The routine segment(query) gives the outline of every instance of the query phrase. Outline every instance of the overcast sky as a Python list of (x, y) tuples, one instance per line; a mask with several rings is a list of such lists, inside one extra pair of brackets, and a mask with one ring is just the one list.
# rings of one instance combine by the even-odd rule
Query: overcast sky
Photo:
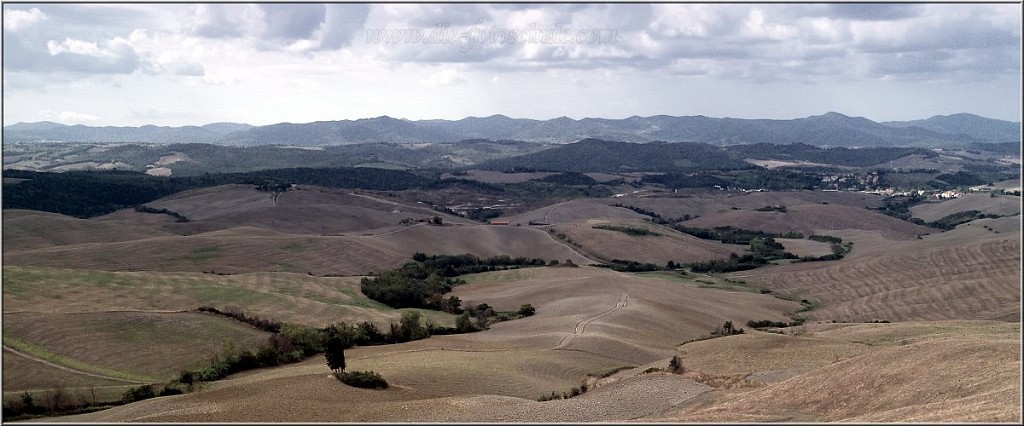
[(720, 117), (790, 119), (833, 111), (880, 121), (919, 119), (961, 112), (1020, 122), (1021, 106), (1021, 4), (454, 4), (208, 4), (8, 4), (3, 5), (3, 124), (43, 121), (95, 125), (197, 125), (225, 121), (264, 124), (365, 118), (385, 115), (406, 119), (457, 118), (502, 114), (516, 118), (620, 118), (664, 114)]

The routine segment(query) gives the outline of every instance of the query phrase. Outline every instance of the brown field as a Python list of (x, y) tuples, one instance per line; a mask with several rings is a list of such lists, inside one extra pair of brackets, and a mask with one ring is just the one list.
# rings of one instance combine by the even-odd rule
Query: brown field
[[(330, 378), (320, 360), (239, 375), (194, 394), (151, 400), (90, 414), (54, 419), (60, 421), (251, 421), (285, 421), (596, 422), (632, 420), (684, 422), (849, 421), (979, 421), (1012, 422), (1020, 419), (1020, 324), (985, 321), (948, 321), (883, 324), (811, 324), (776, 334), (758, 332), (685, 344), (670, 352), (679, 354), (688, 372), (680, 376), (662, 372), (642, 373), (649, 366), (665, 367), (667, 356), (594, 382), (589, 393), (567, 400), (535, 402), (533, 395), (565, 390), (588, 372), (606, 370), (620, 363), (581, 352), (544, 349), (488, 349), (481, 336), (496, 344), (510, 333), (507, 329), (462, 336), (447, 336), (388, 347), (355, 348), (348, 352), (349, 369), (380, 371), (393, 385), (388, 391), (367, 391), (344, 386)], [(285, 394), (294, 402), (282, 406), (273, 402)], [(489, 368), (496, 361), (509, 368)]]
[(122, 312), (59, 313), (4, 313), (4, 344), (19, 349), (17, 344), (9, 345), (8, 338), (13, 338), (35, 346), (62, 359), (71, 359), (86, 366), (79, 370), (102, 372), (108, 370), (123, 373), (126, 378), (138, 377), (134, 380), (166, 380), (176, 377), (181, 369), (199, 367), (209, 357), (230, 343), (239, 348), (253, 347), (266, 342), (268, 334), (228, 318), (201, 313)]
[(730, 226), (776, 233), (797, 232), (806, 235), (828, 233), (837, 230), (854, 229), (880, 232), (882, 236), (895, 240), (912, 239), (919, 235), (925, 235), (936, 231), (931, 228), (917, 225), (862, 208), (829, 204), (831, 205), (806, 205), (787, 207), (788, 212), (744, 210), (731, 210), (701, 217), (685, 222), (688, 227), (712, 228), (718, 226)]
[(855, 242), (852, 254), (841, 261), (800, 263), (733, 273), (727, 275), (783, 293), (797, 294), (804, 298), (821, 302), (825, 306), (813, 312), (815, 319), (858, 321), (882, 320), (899, 321), (957, 319), (995, 319), (1012, 321), (1020, 316), (1021, 250), (1019, 233), (993, 233), (976, 226), (971, 226), (910, 241), (893, 241), (878, 237), (865, 241), (848, 235), (839, 237)]
[(182, 192), (147, 204), (155, 209), (164, 208), (185, 215), (193, 222), (174, 224), (173, 229), (180, 233), (195, 234), (244, 226), (263, 228), (285, 233), (298, 234), (328, 235), (361, 232), (398, 225), (404, 219), (426, 219), (442, 215), (447, 223), (471, 224), (475, 222), (434, 211), (428, 206), (403, 204), (363, 194), (356, 194), (349, 191), (311, 186), (304, 186), (282, 193), (275, 204), (271, 193), (258, 191), (247, 185), (225, 185)]
[[(726, 320), (742, 323), (752, 319), (783, 319), (799, 305), (765, 295), (707, 289), (589, 267), (524, 269), (467, 276), (469, 282), (452, 293), (467, 301), (485, 301), (498, 309), (515, 309), (524, 302), (537, 307), (536, 316), (495, 325), (488, 331), (464, 335), (442, 336), (404, 344), (350, 349), (346, 355), (350, 369), (379, 371), (394, 386), (388, 391), (374, 393), (345, 387), (326, 377), (327, 370), (319, 358), (296, 365), (245, 374), (217, 383), (208, 391), (117, 408), (73, 419), (92, 420), (237, 421), (257, 418), (267, 421), (391, 421), (432, 419), (461, 421), (480, 420), (621, 419), (647, 415), (665, 407), (665, 400), (679, 402), (709, 389), (678, 377), (653, 375), (596, 387), (591, 393), (566, 401), (540, 403), (529, 401), (553, 391), (564, 392), (591, 376), (622, 366), (640, 366), (669, 358), (681, 342), (703, 336)], [(273, 409), (270, 402), (287, 393), (297, 404)], [(511, 403), (500, 408), (486, 403), (498, 399)], [(573, 408), (593, 407), (596, 411), (578, 414)], [(651, 393), (640, 394), (635, 390), (650, 386)], [(240, 391), (248, 396), (242, 400), (231, 397)], [(666, 399), (644, 400), (658, 394)]]
[(469, 253), (485, 257), (504, 254), (534, 258), (586, 261), (567, 247), (557, 242), (544, 231), (523, 227), (476, 225), (429, 226), (421, 225), (401, 226), (373, 235), (315, 236), (282, 235), (274, 232), (251, 228), (232, 229), (188, 236), (163, 236), (103, 244), (100, 251), (95, 244), (83, 244), (4, 252), (4, 263), (9, 264), (124, 271), (136, 270), (241, 273), (252, 271), (274, 271), (351, 276), (398, 267), (408, 261), (416, 251), (434, 254), (458, 254)]
[[(567, 239), (582, 246), (584, 251), (604, 259), (615, 259), (634, 260), (664, 266), (668, 261), (679, 262), (699, 262), (728, 257), (732, 252), (741, 253), (747, 250), (745, 246), (731, 245), (700, 239), (663, 226), (654, 225), (649, 222), (637, 220), (624, 220), (608, 221), (593, 219), (585, 223), (575, 223), (551, 226), (554, 235), (565, 234)], [(628, 226), (648, 229), (661, 235), (635, 236), (612, 230), (594, 229), (594, 225)]]
[[(899, 421), (922, 422), (1019, 422), (1021, 417), (1021, 392), (1020, 329), (1019, 324), (957, 321), (920, 323), (852, 325), (798, 337), (772, 336), (769, 351), (749, 350), (764, 344), (753, 341), (762, 337), (753, 335), (696, 343), (685, 346), (684, 364), (716, 371), (749, 371), (754, 363), (784, 361), (790, 363), (808, 360), (799, 368), (805, 372), (766, 386), (719, 393), (683, 404), (666, 413), (660, 420), (706, 422), (888, 422)], [(715, 366), (724, 360), (730, 365), (726, 370)], [(815, 348), (824, 352), (821, 357), (810, 353)], [(747, 361), (735, 354), (749, 354)]]
[[(5, 342), (78, 369), (68, 371), (4, 351), (4, 397), (17, 398), (17, 390), (66, 385), (78, 392), (93, 385), (114, 400), (131, 378), (165, 377), (223, 347), (223, 341), (262, 342), (265, 334), (219, 316), (185, 312), (201, 305), (236, 306), (256, 315), (314, 326), (369, 320), (385, 326), (403, 313), (369, 300), (359, 292), (359, 275), (405, 264), (413, 253), (521, 256), (588, 264), (588, 255), (659, 263), (722, 256), (745, 248), (696, 239), (644, 220), (645, 216), (610, 204), (621, 203), (656, 211), (666, 218), (701, 215), (687, 226), (724, 226), (833, 235), (853, 244), (853, 251), (840, 261), (795, 263), (714, 276), (666, 272), (630, 274), (590, 266), (529, 268), (469, 275), (452, 293), (464, 302), (514, 311), (527, 302), (537, 309), (534, 316), (492, 325), (488, 331), (346, 350), (347, 369), (378, 371), (392, 386), (383, 392), (351, 388), (332, 378), (321, 355), (296, 364), (244, 372), (185, 395), (157, 398), (88, 414), (44, 419), (48, 421), (267, 422), (524, 422), (1005, 421), (1020, 421), (1020, 216), (977, 220), (943, 233), (868, 211), (882, 199), (871, 194), (798, 191), (774, 193), (691, 192), (688, 198), (625, 197), (561, 202), (508, 218), (517, 226), (484, 225), (444, 215), (445, 226), (401, 225), (394, 218), (436, 215), (429, 207), (391, 202), (387, 197), (311, 188), (284, 193), (275, 208), (268, 195), (243, 187), (220, 187), (180, 194), (149, 204), (184, 213), (195, 221), (175, 224), (170, 216), (123, 211), (88, 221), (32, 212), (4, 212), (3, 322)], [(795, 313), (812, 317), (805, 325), (702, 340), (727, 320), (744, 329), (749, 320), (790, 321)], [(788, 250), (804, 256), (829, 253), (828, 243), (781, 239)], [(662, 236), (635, 236), (591, 227), (599, 223), (646, 227)], [(535, 399), (587, 382), (591, 390), (573, 399), (540, 402)], [(647, 369), (665, 369), (672, 355), (679, 355), (688, 372), (681, 375)], [(454, 315), (420, 310), (433, 322), (451, 326)], [(753, 211), (761, 206), (786, 204), (788, 213)], [(783, 298), (821, 303), (806, 313), (801, 304)], [(830, 323), (872, 320), (897, 321), (889, 324)], [(583, 247), (579, 250), (556, 237), (559, 232)], [(552, 225), (527, 226), (531, 220)]]
[(528, 225), (531, 221), (552, 224), (559, 224), (583, 222), (597, 218), (609, 220), (642, 219), (644, 216), (627, 209), (609, 206), (614, 202), (609, 202), (605, 199), (577, 199), (547, 206), (533, 211), (502, 218), (513, 224)]
[[(189, 311), (204, 305), (219, 307), (236, 306), (248, 313), (276, 320), (320, 327), (339, 321), (354, 322), (371, 321), (383, 326), (400, 317), (401, 311), (395, 311), (367, 298), (359, 292), (359, 277), (315, 277), (304, 274), (258, 272), (234, 275), (168, 272), (115, 272), (49, 268), (4, 266), (4, 314), (25, 313), (68, 314), (132, 310), (143, 311)], [(452, 324), (451, 315), (434, 311), (423, 311), (426, 317), (440, 324)]]
[(776, 238), (776, 241), (784, 246), (785, 251), (789, 252), (801, 257), (808, 256), (814, 256), (812, 257), (827, 255), (832, 253), (831, 244), (829, 243), (806, 239), (796, 239)]
[(993, 214), (1004, 216), (1019, 215), (1021, 211), (1021, 197), (1009, 196), (997, 196), (993, 197), (985, 193), (969, 193), (957, 198), (935, 202), (930, 202), (913, 206), (910, 210), (913, 216), (929, 222), (935, 221), (952, 214), (972, 210), (977, 210), (984, 214)]
[(691, 216), (710, 216), (730, 211), (736, 208), (743, 210), (751, 210), (766, 206), (784, 205), (788, 208), (796, 206), (813, 205), (831, 205), (846, 206), (858, 208), (882, 206), (882, 196), (856, 192), (791, 191), (773, 192), (732, 192), (708, 190), (691, 190), (669, 197), (626, 197), (614, 199), (606, 199), (607, 204), (620, 204), (638, 207), (655, 212), (665, 218), (680, 218), (687, 214)]
[(115, 224), (94, 220), (81, 219), (53, 213), (23, 210), (3, 210), (3, 239), (4, 253), (12, 251), (78, 244), (119, 242), (158, 236), (169, 236), (169, 233), (143, 226), (128, 224)]

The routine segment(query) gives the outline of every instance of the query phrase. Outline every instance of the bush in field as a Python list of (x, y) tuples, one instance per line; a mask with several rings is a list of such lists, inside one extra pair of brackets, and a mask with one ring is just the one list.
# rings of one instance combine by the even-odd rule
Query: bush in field
[(518, 315), (522, 317), (526, 317), (531, 316), (536, 312), (536, 309), (530, 304), (522, 304), (518, 312)]
[(355, 387), (371, 389), (387, 389), (389, 386), (385, 379), (380, 375), (372, 371), (353, 371), (355, 372), (335, 373), (337, 378), (347, 385)]
[(157, 395), (152, 385), (146, 385), (132, 388), (125, 392), (122, 398), (122, 402), (129, 403), (143, 400), (156, 397)]

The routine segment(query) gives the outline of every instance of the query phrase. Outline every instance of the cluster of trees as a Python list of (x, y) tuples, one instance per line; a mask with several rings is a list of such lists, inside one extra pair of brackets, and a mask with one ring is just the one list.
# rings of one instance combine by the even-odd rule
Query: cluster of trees
[(649, 171), (654, 172), (711, 170), (753, 168), (751, 164), (733, 156), (718, 147), (702, 143), (671, 143), (655, 142), (642, 144), (591, 139), (586, 139), (576, 143), (568, 144), (545, 150), (515, 157), (494, 160), (478, 165), (483, 170), (512, 170), (516, 171), (537, 170), (567, 172), (598, 172), (619, 173), (625, 171)]
[(702, 273), (720, 273), (740, 271), (753, 269), (765, 265), (770, 261), (761, 256), (750, 254), (746, 254), (742, 256), (732, 253), (728, 259), (715, 259), (704, 262), (696, 262), (689, 265), (693, 272)]
[(747, 322), (748, 326), (754, 329), (773, 328), (781, 328), (802, 325), (805, 321), (802, 319), (797, 319), (790, 322), (777, 321), (769, 320), (756, 320), (758, 321), (751, 320)]
[(172, 211), (165, 208), (158, 209), (143, 205), (135, 206), (135, 211), (143, 213), (158, 214), (165, 214), (171, 216), (175, 218), (177, 222), (189, 222), (190, 220), (185, 216), (177, 212)]
[(639, 207), (629, 205), (625, 205), (620, 203), (612, 204), (613, 207), (625, 208), (640, 214), (649, 216), (651, 217), (651, 221), (657, 224), (672, 224), (697, 218), (700, 215), (695, 215), (685, 214), (681, 217), (677, 218), (664, 218), (659, 213)]
[(660, 236), (661, 234), (647, 229), (645, 228), (628, 226), (606, 225), (595, 225), (591, 228), (596, 229), (615, 231), (634, 236)]
[(252, 369), (264, 367), (270, 367), (300, 361), (324, 350), (324, 338), (322, 330), (310, 327), (286, 323), (282, 325), (280, 331), (269, 336), (267, 344), (252, 350), (239, 349), (229, 344), (219, 353), (210, 358), (208, 366), (197, 371), (191, 370), (185, 370), (180, 373), (178, 381), (184, 385), (189, 386), (198, 381), (214, 381), (235, 373)]
[[(599, 264), (595, 266), (609, 268), (616, 271), (623, 272), (644, 272), (661, 270), (660, 266), (650, 263), (617, 259), (613, 259), (607, 264)], [(673, 269), (674, 265), (668, 269)]]
[(372, 371), (356, 371), (354, 372), (349, 372), (335, 373), (336, 377), (341, 381), (347, 385), (355, 387), (373, 389), (386, 389), (390, 386), (385, 379), (379, 374)]
[(766, 206), (754, 209), (756, 211), (766, 212), (775, 211), (783, 213), (787, 212), (787, 209), (785, 205), (780, 205), (776, 206)]
[(829, 243), (836, 244), (840, 244), (844, 241), (841, 238), (833, 236), (825, 235), (821, 235), (815, 234), (808, 237), (808, 239), (816, 241)]
[(566, 172), (545, 177), (537, 180), (541, 182), (545, 182), (571, 186), (584, 186), (595, 185), (599, 182), (589, 176), (579, 172)]
[(673, 188), (760, 188), (778, 191), (796, 189), (814, 189), (820, 186), (822, 180), (818, 174), (782, 169), (770, 169), (759, 168), (750, 170), (722, 171), (690, 173), (670, 173), (646, 175), (639, 181), (643, 184), (658, 184)]
[(235, 306), (227, 306), (223, 311), (211, 306), (204, 306), (197, 308), (197, 312), (206, 312), (229, 317), (250, 325), (258, 329), (272, 333), (278, 333), (281, 329), (281, 323), (254, 315), (247, 314), (239, 308)]
[(536, 400), (540, 402), (562, 399), (567, 399), (581, 395), (585, 393), (589, 390), (589, 386), (585, 383), (582, 383), (580, 386), (571, 388), (570, 390), (560, 393), (553, 392), (548, 395), (543, 395)]
[(1002, 216), (995, 214), (984, 214), (977, 210), (970, 210), (961, 212), (954, 213), (932, 222), (925, 222), (927, 226), (944, 230), (950, 230), (961, 224), (978, 219), (991, 218), (998, 218)]
[(544, 266), (548, 263), (540, 258), (531, 259), (524, 257), (513, 258), (507, 255), (502, 255), (484, 259), (471, 254), (430, 256), (417, 252), (413, 257), (414, 262), (410, 262), (399, 268), (383, 272), (372, 278), (362, 278), (361, 283), (361, 290), (367, 297), (394, 308), (421, 308), (439, 310), (455, 314), (461, 313), (458, 308), (461, 302), (454, 296), (445, 299), (443, 295), (449, 291), (461, 281), (453, 278), (464, 274), (533, 266)]
[(4, 177), (27, 179), (16, 185), (5, 185), (3, 208), (27, 209), (53, 212), (83, 218), (96, 216), (139, 205), (186, 190), (226, 184), (249, 184), (269, 190), (293, 183), (345, 188), (384, 190), (403, 190), (413, 188), (444, 188), (453, 183), (402, 171), (368, 168), (288, 168), (239, 173), (223, 173), (194, 176), (160, 177), (127, 171), (99, 171), (55, 173), (5, 170)]
[(716, 240), (728, 244), (749, 245), (754, 238), (782, 238), (803, 239), (803, 234), (796, 232), (788, 232), (783, 234), (775, 233), (769, 233), (761, 231), (738, 228), (730, 226), (721, 226), (710, 229), (705, 228), (689, 227), (682, 225), (676, 225), (672, 228), (679, 231), (702, 239), (711, 240)]
[(911, 215), (910, 208), (918, 204), (925, 202), (927, 198), (912, 192), (910, 196), (903, 197), (891, 196), (883, 199), (883, 206), (873, 209), (883, 214), (903, 220), (911, 221)]

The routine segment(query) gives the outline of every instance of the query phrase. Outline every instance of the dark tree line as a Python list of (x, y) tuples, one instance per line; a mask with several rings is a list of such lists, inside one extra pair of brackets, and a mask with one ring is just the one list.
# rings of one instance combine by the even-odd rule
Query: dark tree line
[(360, 289), (369, 298), (394, 308), (422, 308), (439, 310), (455, 314), (461, 313), (458, 306), (462, 303), (454, 296), (446, 298), (442, 296), (460, 282), (455, 277), (465, 274), (532, 266), (543, 266), (547, 263), (542, 259), (531, 259), (524, 257), (513, 258), (507, 255), (496, 256), (485, 259), (470, 254), (430, 256), (420, 253), (415, 253), (412, 261), (399, 268), (383, 272), (372, 278), (362, 278)]

